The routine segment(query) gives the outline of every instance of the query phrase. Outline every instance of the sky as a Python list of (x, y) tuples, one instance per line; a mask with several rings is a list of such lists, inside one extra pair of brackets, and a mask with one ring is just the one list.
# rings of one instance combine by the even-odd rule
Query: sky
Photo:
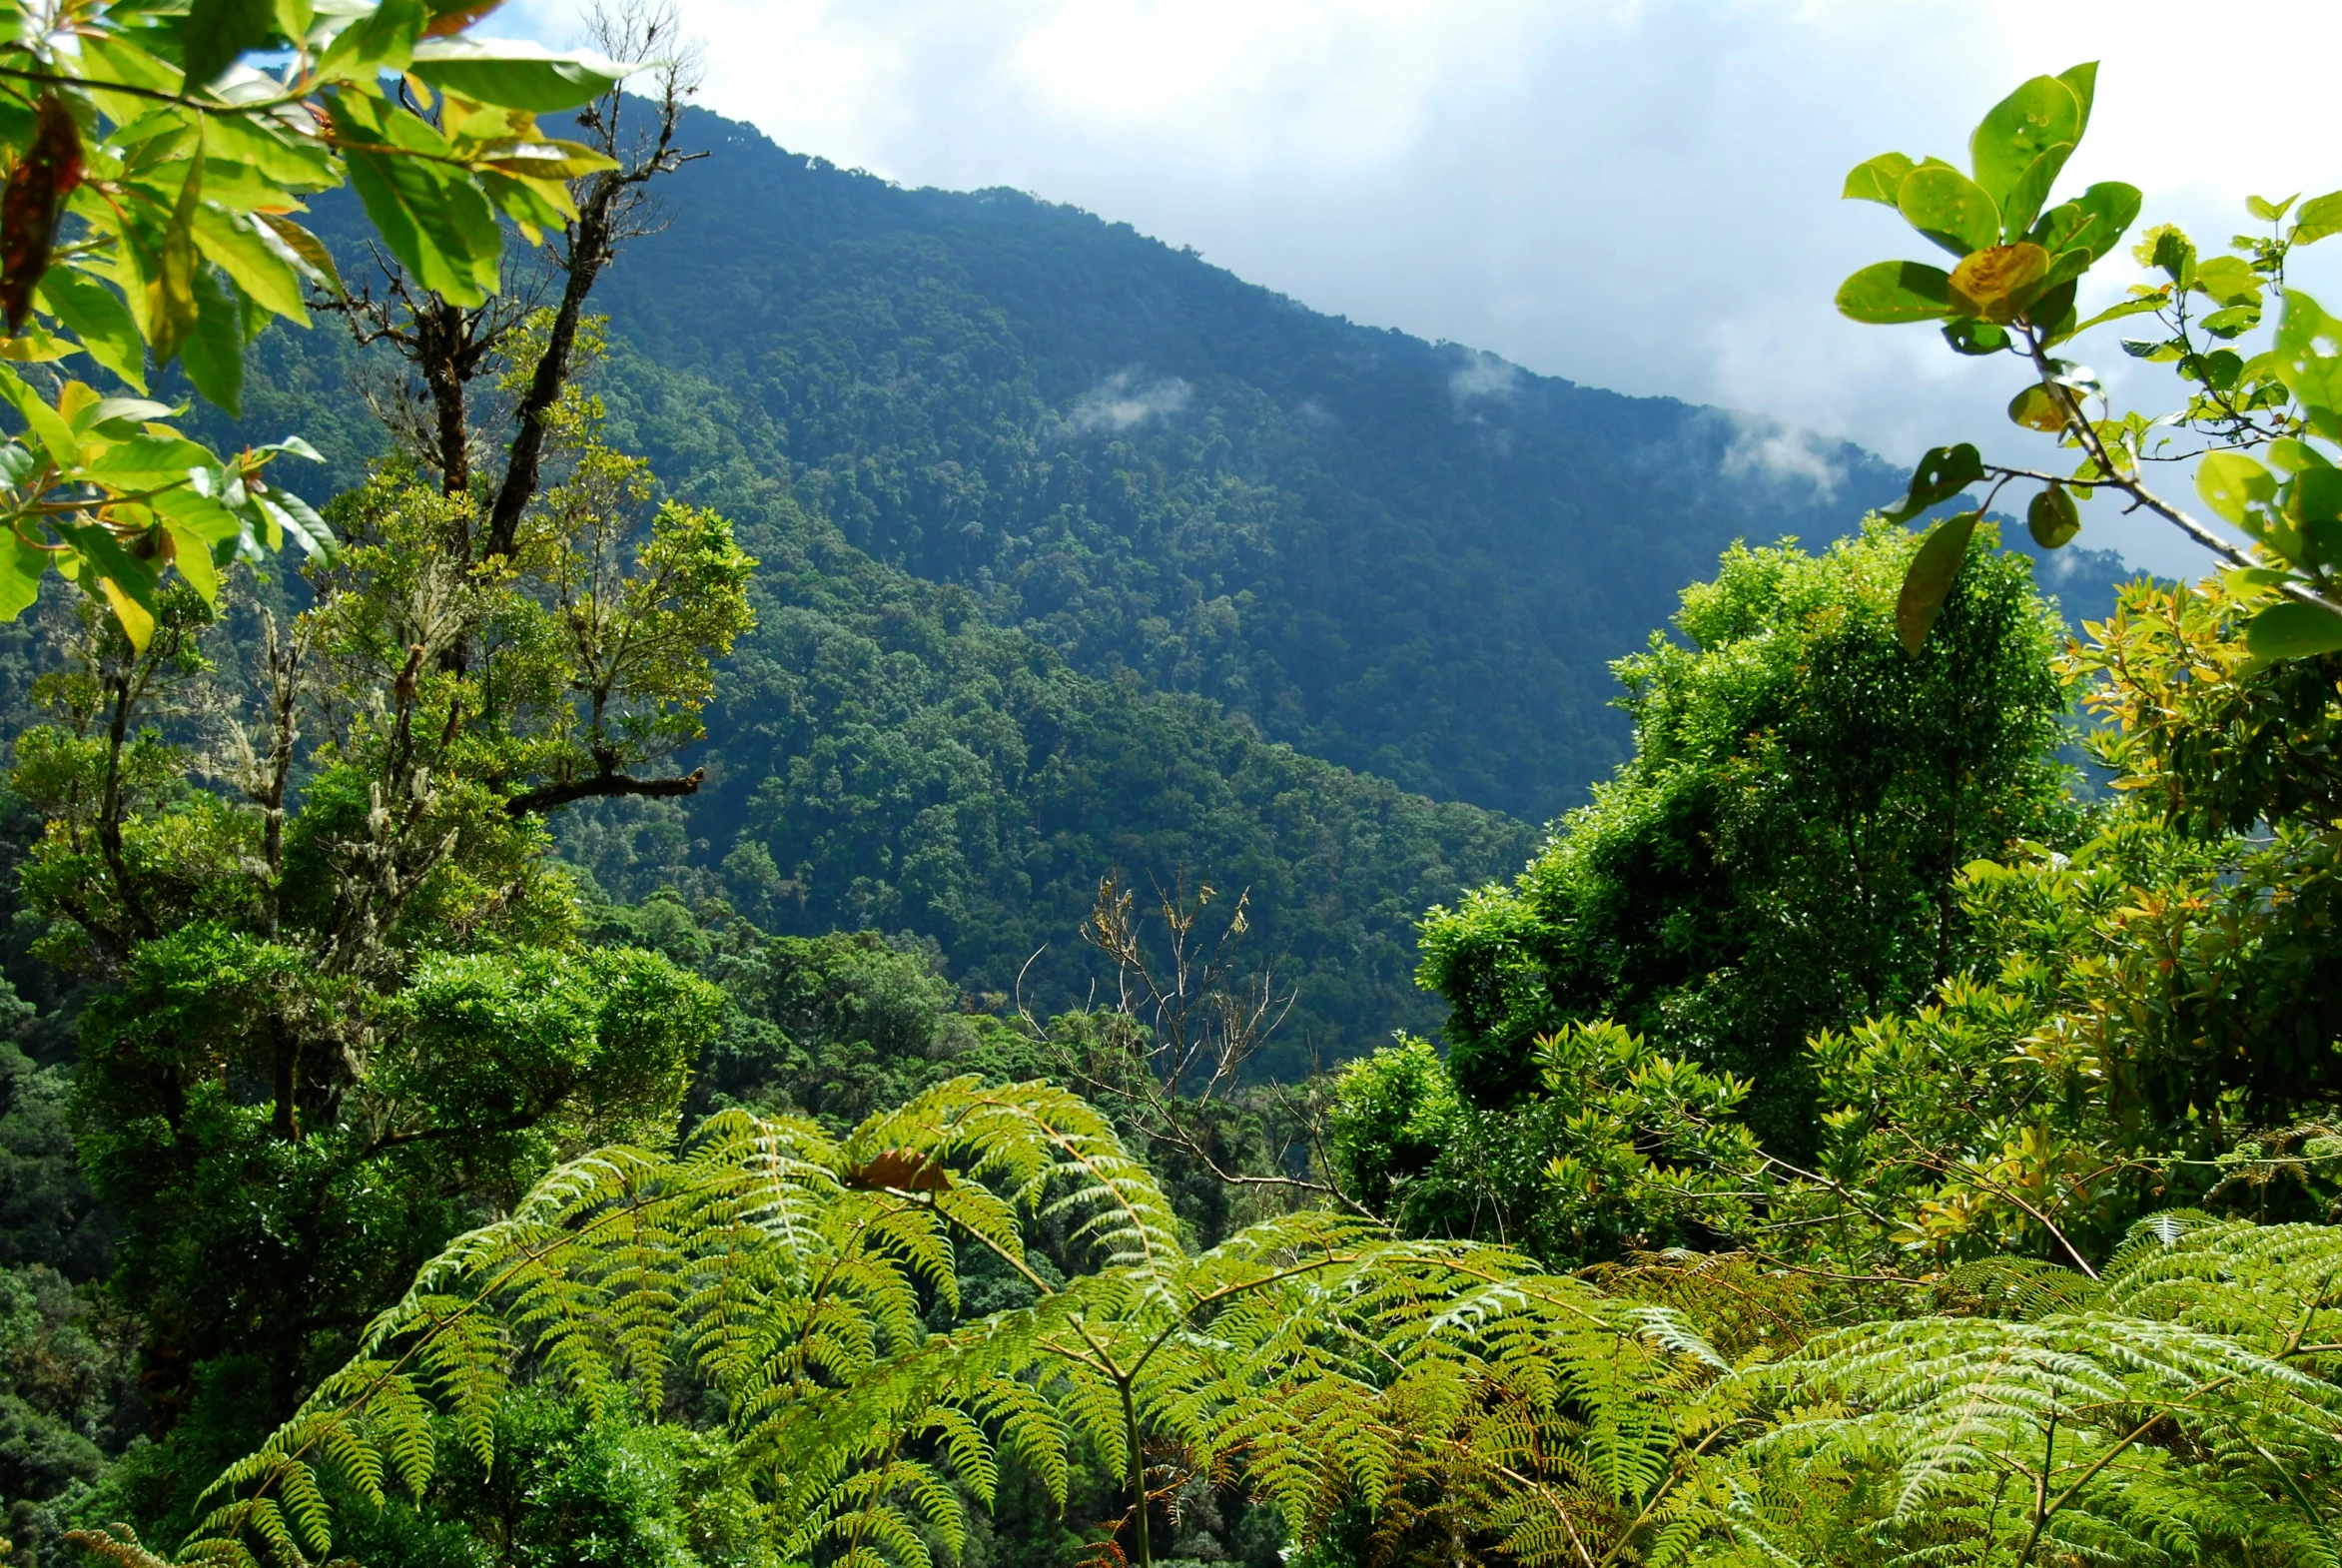
[[(704, 105), (757, 126), (784, 147), (914, 186), (1015, 188), (1131, 225), (1318, 310), (1491, 352), (1532, 371), (1614, 390), (1718, 404), (1785, 427), (1766, 450), (1785, 465), (1813, 464), (1800, 430), (1854, 440), (1899, 463), (1959, 438), (2013, 461), (2050, 462), (2045, 440), (2010, 427), (2000, 409), (2021, 382), (2010, 364), (1958, 360), (1929, 328), (1867, 328), (1841, 320), (1830, 303), (1843, 276), (1872, 261), (1934, 255), (1890, 210), (1836, 199), (1847, 168), (1887, 149), (1965, 162), (1966, 133), (1995, 100), (2027, 76), (2101, 60), (2091, 131), (2059, 189), (2122, 178), (2146, 191), (2146, 221), (2175, 221), (2215, 243), (2246, 227), (2243, 198), (2342, 189), (2342, 109), (2330, 86), (2342, 23), (2335, 0), (2270, 0), (2247, 11), (2134, 0), (680, 0), (686, 32), (705, 42)], [(2092, 507), (2082, 539), (2160, 571), (2192, 570), (2202, 558), (2163, 523)], [(2169, 405), (2167, 372), (2129, 364), (2109, 330), (2079, 347), (2113, 392), (2155, 412)], [(576, 0), (516, 0), (488, 31), (573, 41)], [(2297, 282), (2342, 298), (2342, 240), (2302, 255)], [(2135, 272), (2096, 286), (2113, 297)]]

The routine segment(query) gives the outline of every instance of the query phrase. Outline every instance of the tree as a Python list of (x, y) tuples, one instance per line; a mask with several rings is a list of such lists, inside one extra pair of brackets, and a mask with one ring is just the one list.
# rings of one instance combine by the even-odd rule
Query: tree
[[(244, 347), (274, 316), (307, 326), (306, 289), (341, 292), (328, 250), (292, 217), (314, 193), (352, 184), (384, 242), (407, 269), (452, 300), (475, 306), (496, 288), (506, 219), (530, 233), (578, 216), (567, 181), (616, 167), (593, 148), (544, 136), (533, 118), (611, 93), (632, 67), (468, 36), (480, 8), (452, 0), (396, 0), (317, 10), (307, 1), (160, 11), (71, 0), (14, 19), (0, 72), (0, 161), (7, 169), (0, 251), (0, 302), (14, 363), (51, 364), (81, 353), (143, 394), (149, 366), (179, 365), (204, 396), (233, 412), (240, 401)], [(288, 533), (313, 551), (331, 545), (314, 512), (265, 472), (277, 454), (315, 455), (296, 440), (222, 459), (161, 422), (172, 410), (142, 397), (110, 397), (59, 377), (46, 394), (9, 369), (0, 390), (26, 426), (0, 453), (11, 547), (0, 565), (0, 616), (22, 613), (50, 565), (101, 594), (136, 647), (154, 633), (170, 568), (209, 603), (225, 564), (279, 547)], [(265, 69), (248, 57), (267, 49), (279, 58)], [(386, 73), (409, 85), (387, 97)]]
[(1727, 552), (1716, 580), (1686, 590), (1677, 623), (1689, 646), (1655, 635), (1649, 650), (1615, 665), (1636, 725), (1637, 753), (1558, 833), (1512, 888), (1487, 888), (1425, 918), (1421, 979), (1449, 1003), (1449, 1071), (1468, 1102), (1498, 1108), (1537, 1086), (1534, 1040), (1573, 1024), (1613, 1018), (1665, 1056), (1692, 1059), (1754, 1080), (1751, 1121), (1769, 1146), (1793, 1152), (1811, 1140), (1802, 1045), (1813, 1031), (1920, 1000), (1960, 957), (1963, 927), (1952, 883), (1965, 862), (2060, 830), (2059, 773), (2052, 760), (2063, 697), (2049, 664), (2054, 622), (2016, 556), (1981, 556), (1946, 603), (1943, 635), (1915, 658), (1896, 642), (1893, 601), (1913, 548), (1898, 530), (1877, 525), (1815, 557), (1786, 545)]
[[(2082, 321), (2076, 309), (2081, 282), (2116, 250), (2141, 209), (2138, 189), (2104, 181), (2059, 204), (2050, 192), (2086, 129), (2094, 98), (2095, 62), (2027, 81), (1988, 113), (1970, 138), (1971, 178), (1944, 160), (1883, 153), (1848, 174), (1843, 196), (1895, 207), (1922, 236), (1959, 260), (1952, 272), (1910, 261), (1876, 263), (1845, 281), (1838, 308), (1856, 321), (1881, 324), (1937, 322), (1956, 353), (2021, 359), (2029, 379), (2007, 406), (2010, 419), (2081, 453), (2070, 475), (1984, 462), (1969, 442), (1931, 450), (1894, 515), (1905, 520), (1989, 479), (1984, 504), (1939, 523), (1914, 558), (1898, 611), (1907, 644), (1925, 639), (1961, 565), (1980, 515), (2010, 482), (2039, 482), (2026, 519), (2037, 543), (2058, 548), (2081, 528), (2074, 497), (2109, 492), (2170, 522), (2222, 561), (2255, 607), (2246, 641), (2256, 658), (2285, 658), (2342, 650), (2342, 476), (2327, 449), (2342, 441), (2342, 335), (2315, 301), (2286, 281), (2290, 253), (2342, 230), (2342, 191), (2305, 201), (2248, 199), (2248, 212), (2268, 233), (2236, 238), (2230, 254), (2207, 257), (2174, 225), (2149, 228), (2131, 253), (2163, 281), (2130, 286), (2123, 300)], [(2126, 355), (2169, 366), (2187, 387), (2183, 405), (2161, 417), (2114, 407), (2087, 369), (2054, 353), (2103, 324), (2150, 317), (2161, 336), (2121, 341)], [(2148, 463), (2197, 461), (2197, 490), (2216, 517), (2248, 535), (2244, 544), (2197, 519), (2147, 482)], [(2262, 325), (2271, 297), (2284, 302), (2269, 347), (2248, 357), (2241, 346)]]

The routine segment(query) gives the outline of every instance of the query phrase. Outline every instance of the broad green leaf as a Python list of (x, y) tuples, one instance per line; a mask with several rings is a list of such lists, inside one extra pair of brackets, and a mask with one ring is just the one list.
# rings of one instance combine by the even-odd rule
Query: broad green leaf
[(244, 366), (244, 351), (247, 339), (243, 306), (208, 270), (197, 275), (195, 292), (199, 312), (196, 328), (181, 349), (182, 365), (198, 392), (234, 416), (240, 416)]
[(2331, 467), (2311, 467), (2300, 472), (2291, 482), (2285, 505), (2286, 515), (2296, 523), (2307, 524), (2331, 522), (2342, 518), (2342, 471)]
[(2291, 243), (2296, 246), (2308, 245), (2342, 231), (2342, 190), (2311, 199), (2302, 205), (2290, 236)]
[(1886, 520), (1907, 522), (1929, 508), (1956, 495), (1985, 476), (1977, 448), (1967, 442), (1929, 450), (1917, 467), (1905, 500), (1880, 512)]
[(2060, 73), (2057, 79), (2073, 93), (2080, 107), (2081, 123), (2076, 138), (2086, 129), (2094, 103), (2094, 86), (2098, 62), (2082, 62)]
[[(386, 109), (352, 90), (333, 94), (333, 110), (354, 189), (386, 242), (421, 285), (464, 307), (480, 304), (497, 285), (502, 236), (487, 200), (463, 172), (437, 160), (446, 157), (447, 147), (432, 129), (402, 112)], [(413, 157), (362, 148), (355, 143), (392, 144), (429, 156)]]
[(339, 31), (320, 59), (319, 73), (322, 78), (373, 82), (381, 72), (402, 72), (407, 68), (414, 48), (431, 16), (422, 0), (384, 0), (376, 9)]
[(2058, 174), (2073, 150), (2072, 143), (2062, 143), (2045, 150), (2035, 158), (2006, 194), (2000, 198), (2003, 225), (2002, 236), (2008, 242), (2022, 237), (2038, 215)]
[(12, 621), (36, 601), (41, 578), (50, 564), (50, 552), (26, 542), (11, 530), (0, 536), (0, 621)]
[(201, 207), (202, 158), (199, 154), (190, 164), (152, 275), (148, 278), (147, 332), (157, 362), (168, 364), (198, 325), (195, 282), (199, 264), (193, 233), (195, 214)]
[(2193, 286), (2196, 254), (2192, 241), (2174, 225), (2164, 224), (2148, 229), (2133, 248), (2133, 257), (2141, 266), (2160, 269), (2183, 290)]
[(190, 89), (213, 82), (244, 53), (266, 44), (276, 29), (274, 0), (192, 0), (181, 33), (186, 79)]
[(2231, 307), (2260, 301), (2265, 281), (2242, 259), (2234, 256), (2219, 256), (2200, 261), (2194, 270), (2193, 287), (2219, 305)]
[(637, 68), (618, 64), (588, 53), (557, 54), (533, 43), (456, 38), (428, 39), (414, 46), (410, 68), (412, 74), (440, 91), (455, 93), (479, 103), (542, 113), (580, 107), (609, 91)]
[(1948, 285), (1952, 305), (1959, 313), (2003, 326), (2013, 321), (2034, 299), (2046, 284), (2051, 259), (2041, 247), (2021, 242), (2011, 245), (1995, 245), (1966, 256), (1952, 272)]
[(2046, 433), (2059, 433), (2066, 428), (2066, 406), (2062, 398), (2045, 386), (2035, 383), (2019, 391), (2008, 404), (2007, 411), (2009, 418), (2019, 426)]
[(2079, 198), (2049, 211), (2035, 226), (2035, 240), (2054, 255), (2076, 250), (2086, 251), (2093, 260), (2110, 255), (2138, 214), (2143, 200), (2137, 188), (2118, 182), (2102, 182), (2088, 187)]
[(2075, 330), (2077, 334), (2108, 322), (2157, 311), (2168, 302), (2164, 296), (2157, 295), (2128, 300), (2100, 312), (2080, 324)]
[(50, 524), (84, 561), (83, 581), (86, 588), (88, 571), (93, 568), (100, 576), (99, 584), (133, 646), (143, 651), (154, 630), (154, 612), (160, 572), (153, 560), (131, 554), (106, 526), (93, 524), (81, 525), (59, 517)]
[(2273, 350), (2276, 374), (2303, 404), (2314, 408), (2342, 411), (2342, 324), (2327, 316), (2312, 297), (2298, 289), (2288, 289)]
[(2209, 335), (2226, 340), (2235, 338), (2257, 326), (2261, 318), (2261, 307), (2256, 303), (2232, 307), (2215, 312), (2201, 319), (2198, 326)]
[(0, 367), (0, 398), (5, 398), (23, 419), (32, 438), (38, 442), (58, 468), (69, 470), (80, 462), (80, 442), (66, 420), (12, 371)]
[(1969, 318), (1959, 318), (1946, 324), (1942, 331), (1947, 343), (1961, 355), (1980, 356), (1998, 353), (2008, 349), (2011, 339), (2003, 327)]
[(291, 253), (274, 231), (243, 215), (224, 211), (207, 202), (197, 210), (194, 231), (198, 247), (246, 296), (263, 309), (305, 328), (310, 324), (300, 276), (295, 269)]
[(1989, 194), (1954, 169), (1923, 166), (1905, 179), (1899, 192), (1898, 207), (1908, 222), (1928, 239), (1958, 257), (1995, 245), (2001, 229), (1999, 209)]
[(2028, 531), (2036, 544), (2045, 549), (2060, 548), (2078, 534), (2081, 525), (2077, 507), (2069, 492), (2062, 485), (2051, 485), (2036, 495), (2028, 505), (2027, 516)]
[(307, 553), (330, 559), (337, 553), (338, 545), (330, 527), (318, 512), (299, 496), (281, 487), (273, 485), (255, 498), (271, 515), (283, 532), (293, 537)]
[(2317, 655), (2342, 650), (2342, 617), (2319, 606), (2288, 600), (2265, 607), (2246, 625), (2246, 649), (2255, 657), (2270, 661)]
[(339, 297), (345, 293), (333, 255), (314, 234), (289, 218), (273, 213), (256, 213), (254, 217), (269, 228), (284, 245), (307, 280)]
[(1866, 268), (1849, 278), (1842, 286), (1835, 301), (1840, 312), (1853, 320), (1873, 324), (1897, 324), (1944, 319), (1953, 314), (1950, 294), (1951, 277), (1940, 269), (1912, 262), (1883, 262)]
[(2072, 88), (2055, 78), (2041, 75), (2024, 83), (1987, 113), (1970, 138), (1970, 154), (1975, 183), (2002, 205), (2044, 155), (2061, 148), (2022, 220), (2011, 220), (2017, 233), (2030, 222), (2055, 173), (2080, 137), (2084, 111)]
[(532, 180), (565, 180), (620, 167), (615, 161), (585, 145), (566, 141), (514, 141), (494, 143), (469, 154), (471, 160), (509, 175)]
[(2246, 202), (2248, 211), (2253, 218), (2266, 222), (2275, 222), (2282, 219), (2298, 198), (2298, 194), (2274, 203), (2258, 196), (2248, 196)]
[(172, 562), (208, 605), (217, 605), (220, 581), (209, 543), (184, 525), (166, 522), (165, 528), (172, 541)]
[(204, 446), (183, 437), (140, 434), (112, 445), (79, 470), (80, 475), (119, 491), (152, 490), (186, 482), (192, 470), (218, 467), (218, 458)]
[(277, 182), (292, 192), (322, 191), (336, 183), (329, 149), (316, 138), (272, 117), (215, 114), (202, 117), (203, 146), (207, 157), (249, 166), (262, 178)]
[(1850, 171), (1842, 189), (1842, 200), (1855, 199), (1868, 200), (1895, 208), (1902, 181), (1917, 167), (1907, 155), (1891, 152), (1869, 160)]
[(92, 359), (135, 389), (145, 391), (146, 346), (128, 304), (101, 281), (68, 264), (50, 268), (38, 286), (42, 304), (74, 333)]
[(2334, 465), (2322, 453), (2305, 441), (2289, 436), (2272, 440), (2266, 449), (2272, 462), (2285, 472), (2298, 474), (2313, 468), (2329, 468)]
[(1944, 520), (1931, 530), (1916, 553), (1899, 596), (1897, 614), (1898, 635), (1909, 653), (1917, 656), (1956, 578), (1968, 544), (1981, 515), (1971, 510)]
[(132, 438), (141, 432), (136, 428), (151, 421), (175, 416), (180, 411), (165, 404), (144, 398), (104, 397), (86, 409), (73, 415), (71, 421), (77, 432), (95, 430), (119, 440)]
[(2246, 525), (2251, 511), (2269, 506), (2276, 497), (2277, 481), (2267, 468), (2252, 458), (2236, 452), (2216, 452), (2205, 455), (2198, 464), (2197, 491), (2218, 516), (2233, 524)]
[(519, 227), (531, 245), (541, 243), (543, 230), (559, 230), (575, 213), (564, 186), (557, 182), (541, 182), (518, 179), (488, 169), (476, 175), (481, 189), (501, 213)]

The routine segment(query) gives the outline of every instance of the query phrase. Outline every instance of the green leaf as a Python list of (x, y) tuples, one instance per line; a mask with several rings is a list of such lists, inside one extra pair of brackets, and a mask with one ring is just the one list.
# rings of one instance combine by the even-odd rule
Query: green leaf
[(259, 213), (254, 217), (269, 228), (284, 245), (308, 280), (338, 296), (346, 294), (333, 255), (314, 234), (289, 218), (277, 214)]
[(75, 334), (90, 357), (134, 389), (145, 391), (146, 346), (127, 303), (101, 281), (69, 265), (52, 266), (38, 286), (42, 304)]
[(2309, 245), (2342, 231), (2342, 190), (2311, 199), (2302, 205), (2289, 238), (2293, 246)]
[[(333, 113), (344, 143), (351, 183), (385, 242), (423, 286), (462, 306), (478, 305), (497, 285), (502, 236), (489, 203), (465, 173), (437, 160), (447, 155), (446, 145), (430, 127), (400, 111), (385, 109), (355, 91), (341, 90), (332, 95)], [(350, 143), (390, 144), (428, 155), (420, 157), (357, 147)]]
[(2105, 323), (2155, 311), (2161, 308), (2166, 302), (2160, 295), (2129, 300), (2100, 312), (2078, 325), (2075, 335)]
[(10, 403), (25, 421), (29, 433), (45, 449), (53, 463), (62, 470), (70, 470), (80, 462), (80, 445), (77, 437), (65, 419), (11, 370), (0, 366), (0, 396)]
[(1985, 477), (1977, 448), (1967, 442), (1929, 450), (1917, 467), (1905, 501), (1882, 511), (1880, 515), (1890, 521), (1907, 522), (1930, 508), (1953, 496)]
[(2043, 385), (2035, 383), (2019, 391), (2007, 406), (2008, 417), (2019, 426), (2045, 433), (2061, 433), (2066, 427), (2066, 406), (2062, 399)]
[(2093, 61), (2078, 64), (2059, 74), (2057, 79), (2073, 93), (2080, 107), (2081, 124), (2076, 133), (2076, 140), (2086, 129), (2094, 103), (2094, 86), (2098, 63)]
[(1955, 352), (1968, 356), (1982, 356), (2002, 352), (2008, 348), (2010, 341), (2008, 332), (2001, 326), (1968, 318), (1956, 318), (1942, 329), (1945, 339)]
[(2266, 448), (2271, 461), (2284, 471), (2296, 474), (2315, 468), (2329, 468), (2334, 466), (2324, 455), (2306, 442), (2289, 436), (2272, 440)]
[(12, 621), (36, 601), (41, 578), (50, 564), (50, 552), (26, 542), (11, 530), (0, 538), (0, 621)]
[(2342, 470), (2324, 466), (2313, 466), (2303, 470), (2293, 479), (2286, 502), (2286, 513), (2293, 521), (2306, 524), (2342, 520)]
[(219, 459), (200, 443), (178, 436), (163, 436), (142, 433), (114, 444), (78, 471), (81, 476), (120, 491), (144, 491), (187, 482), (191, 471), (219, 467)]
[(2261, 307), (2256, 303), (2219, 310), (2203, 318), (2197, 325), (2210, 336), (2226, 340), (2235, 338), (2257, 326), (2261, 318)]
[(207, 202), (197, 210), (194, 231), (198, 247), (255, 305), (306, 328), (309, 324), (301, 278), (295, 268), (293, 255), (276, 233), (242, 214), (229, 213)]
[(2082, 134), (2083, 108), (2072, 87), (2053, 77), (2039, 76), (2024, 83), (1987, 113), (1970, 138), (1970, 154), (1975, 183), (2004, 208), (2010, 195), (2037, 176), (2034, 167), (2048, 156), (2049, 166), (2021, 219), (2007, 218), (2016, 234), (2029, 224), (2056, 173)]
[(1999, 208), (1990, 195), (1954, 169), (1925, 166), (1914, 171), (1901, 185), (1897, 207), (1918, 232), (1955, 256), (1964, 256), (1996, 244), (2001, 228)]
[(192, 0), (181, 34), (187, 84), (191, 89), (213, 82), (244, 53), (267, 43), (276, 30), (274, 0)]
[(246, 336), (243, 306), (210, 271), (198, 275), (195, 292), (199, 315), (196, 328), (182, 347), (181, 364), (198, 392), (233, 416), (240, 416)]
[(2277, 481), (2267, 468), (2252, 458), (2236, 452), (2212, 452), (2199, 461), (2196, 484), (2199, 493), (2216, 514), (2232, 524), (2247, 525), (2251, 511), (2268, 507), (2276, 497)]
[(202, 139), (207, 159), (220, 159), (250, 167), (260, 176), (295, 192), (321, 191), (337, 183), (329, 149), (322, 142), (273, 117), (217, 114), (202, 116)]
[(1855, 199), (1868, 200), (1895, 208), (1902, 181), (1917, 167), (1907, 155), (1891, 152), (1869, 160), (1849, 172), (1842, 190), (1842, 200)]
[(2312, 297), (2298, 289), (2289, 289), (2272, 351), (2276, 374), (2306, 407), (2342, 411), (2342, 324), (2327, 316)]
[(220, 581), (209, 543), (193, 530), (181, 524), (166, 522), (165, 529), (172, 541), (172, 562), (208, 605), (217, 606)]
[(1917, 656), (1956, 578), (1969, 541), (1982, 514), (1970, 510), (1944, 520), (1931, 530), (1916, 553), (1899, 596), (1897, 614), (1898, 635), (1909, 653)]
[(199, 261), (193, 235), (194, 216), (201, 206), (202, 159), (200, 154), (191, 163), (160, 250), (157, 267), (147, 282), (147, 325), (150, 344), (158, 364), (168, 364), (198, 325), (195, 282)]
[(2081, 525), (2077, 507), (2069, 492), (2063, 486), (2052, 484), (2036, 495), (2027, 508), (2027, 528), (2035, 543), (2043, 549), (2060, 548), (2078, 534)]
[(2022, 237), (2038, 215), (2058, 174), (2074, 149), (2071, 143), (2062, 143), (2041, 152), (2001, 200), (2003, 220), (2002, 238), (2013, 242)]
[(160, 572), (154, 562), (131, 554), (106, 526), (82, 525), (57, 517), (49, 523), (86, 565), (100, 576), (99, 584), (133, 646), (142, 652), (151, 638)]
[(422, 0), (384, 0), (376, 9), (338, 32), (320, 60), (319, 73), (322, 78), (372, 82), (380, 72), (403, 72), (408, 66), (416, 44), (431, 16)]
[(2270, 661), (2318, 655), (2342, 650), (2342, 617), (2317, 605), (2288, 600), (2266, 607), (2253, 617), (2246, 627), (2246, 647), (2254, 657)]
[(2220, 256), (2200, 261), (2194, 270), (2193, 287), (2219, 305), (2229, 307), (2259, 302), (2265, 282), (2243, 259), (2233, 256)]
[(471, 160), (509, 175), (532, 180), (567, 180), (620, 167), (617, 162), (585, 145), (567, 141), (514, 141), (494, 143), (469, 154)]
[(1848, 279), (1837, 293), (1836, 305), (1842, 314), (1856, 321), (1873, 324), (1897, 324), (1944, 319), (1953, 314), (1950, 294), (1951, 277), (1941, 269), (1910, 262), (1884, 262), (1865, 268)]
[(2298, 198), (2298, 193), (2274, 204), (2256, 195), (2247, 197), (2246, 204), (2249, 214), (2256, 219), (2265, 222), (2275, 222), (2281, 220)]
[(413, 50), (410, 72), (431, 86), (488, 105), (544, 113), (579, 107), (603, 95), (639, 67), (616, 64), (593, 54), (557, 54), (533, 43), (456, 38), (424, 39)]

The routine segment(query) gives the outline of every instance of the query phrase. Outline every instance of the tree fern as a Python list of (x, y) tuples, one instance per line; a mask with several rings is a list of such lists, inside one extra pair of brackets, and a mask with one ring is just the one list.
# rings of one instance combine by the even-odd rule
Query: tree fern
[[(435, 1430), (493, 1464), (496, 1409), (521, 1367), (596, 1405), (625, 1397), (650, 1410), (679, 1381), (718, 1394), (767, 1539), (785, 1562), (924, 1568), (963, 1540), (962, 1497), (991, 1501), (1010, 1455), (1064, 1506), (1077, 1443), (1120, 1462), (1130, 1556), (1150, 1560), (1152, 1516), (1189, 1485), (1242, 1484), (1307, 1540), (1344, 1532), (1385, 1556), (1422, 1546), (1536, 1567), (1707, 1562), (2154, 1562), (2250, 1551), (2255, 1562), (2336, 1562), (2330, 1514), (2342, 1450), (2334, 1297), (2342, 1294), (2342, 1232), (2166, 1216), (2133, 1234), (2097, 1281), (2040, 1264), (1982, 1263), (1887, 1295), (1951, 1309), (1852, 1321), (1880, 1289), (1784, 1273), (1752, 1258), (1660, 1257), (1588, 1278), (1551, 1274), (1497, 1246), (1405, 1237), (1332, 1211), (1288, 1212), (1189, 1254), (1163, 1193), (1096, 1111), (1059, 1089), (958, 1080), (835, 1139), (804, 1120), (721, 1114), (674, 1156), (609, 1149), (557, 1170), (502, 1219), (450, 1244), (284, 1427), (219, 1478), (181, 1565), (305, 1568), (334, 1553), (333, 1498), (422, 1491), (436, 1466)], [(973, 1245), (1024, 1275), (1033, 1301), (934, 1333), (927, 1314), (955, 1301), (962, 1253)], [(100, 1531), (87, 1539), (122, 1568), (158, 1568), (132, 1539)], [(1027, 1252), (1054, 1236), (1055, 1268)]]

